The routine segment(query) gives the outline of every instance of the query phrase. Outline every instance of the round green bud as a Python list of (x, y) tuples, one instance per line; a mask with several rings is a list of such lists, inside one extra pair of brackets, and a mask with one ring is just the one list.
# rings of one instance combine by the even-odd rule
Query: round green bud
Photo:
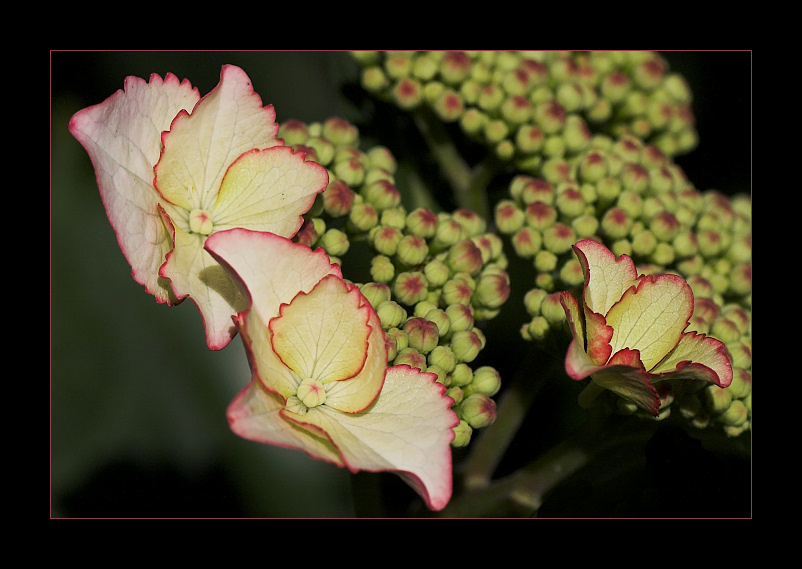
[(398, 244), (396, 257), (400, 263), (409, 267), (413, 267), (422, 264), (425, 260), (429, 252), (429, 247), (425, 240), (421, 237), (413, 235), (404, 235)]
[(564, 310), (560, 301), (560, 293), (551, 293), (545, 297), (541, 306), (541, 315), (551, 324), (560, 324), (565, 321), (566, 317)]
[(380, 225), (373, 228), (370, 232), (369, 237), (375, 249), (380, 253), (387, 256), (392, 256), (396, 254), (398, 245), (403, 237), (402, 231), (397, 228), (389, 226), (382, 226)]
[(401, 230), (405, 229), (406, 217), (406, 210), (401, 206), (398, 206), (386, 209), (381, 211), (379, 221), (380, 225), (389, 226), (394, 227)]
[(523, 338), (530, 341), (538, 341), (542, 340), (547, 336), (550, 326), (549, 321), (544, 317), (539, 315), (534, 317), (531, 321), (523, 326), (521, 332)]
[(539, 231), (526, 225), (514, 234), (511, 241), (513, 248), (518, 256), (524, 258), (531, 258), (541, 250), (543, 238)]
[(649, 258), (652, 263), (665, 267), (672, 264), (675, 258), (673, 247), (669, 243), (660, 242), (656, 246)]
[(742, 400), (734, 400), (726, 410), (716, 417), (717, 421), (729, 426), (737, 426), (742, 424), (747, 421), (749, 413), (746, 406)]
[(751, 374), (742, 368), (735, 368), (732, 382), (727, 389), (729, 389), (734, 399), (743, 399), (750, 395), (751, 391)]
[(442, 369), (437, 366), (432, 365), (428, 365), (424, 371), (428, 373), (431, 373), (437, 376), (436, 381), (441, 384), (445, 384), (447, 377), (447, 373)]
[(423, 316), (425, 318), (435, 324), (438, 330), (438, 333), (441, 338), (446, 336), (450, 329), (450, 320), (445, 310), (436, 307), (427, 311)]
[(407, 313), (405, 309), (394, 301), (390, 300), (381, 302), (376, 308), (376, 312), (382, 324), (382, 329), (387, 329), (400, 326), (407, 318)]
[(332, 117), (323, 122), (322, 127), (322, 135), (337, 146), (357, 146), (359, 139), (359, 133), (357, 127), (342, 118), (336, 117)]
[[(397, 327), (391, 327), (385, 331), (385, 336), (392, 338), (395, 344), (397, 352), (404, 349), (408, 347), (408, 338), (407, 333)], [(387, 358), (390, 360), (395, 359), (394, 358)]]
[(450, 304), (445, 308), (445, 312), (449, 319), (450, 327), (450, 332), (463, 331), (472, 329), (474, 325), (474, 317), (472, 308), (466, 303), (453, 303), (455, 304)]
[(633, 252), (632, 249), (632, 245), (630, 240), (625, 238), (614, 240), (609, 249), (617, 256), (625, 255), (632, 256)]
[(476, 288), (472, 298), (472, 302), (479, 307), (495, 309), (501, 307), (508, 298), (510, 293), (510, 281), (506, 272), (502, 274), (495, 273), (491, 274), (483, 274), (477, 279)]
[(459, 51), (447, 51), (440, 60), (439, 75), (442, 81), (450, 85), (458, 84), (467, 79), (471, 72), (472, 64), (472, 60), (465, 52)]
[(372, 205), (364, 202), (360, 202), (353, 205), (348, 215), (348, 222), (349, 228), (357, 232), (366, 232), (377, 226), (379, 217), (378, 213)]
[(716, 414), (723, 413), (732, 404), (732, 393), (725, 388), (721, 388), (715, 385), (710, 385), (704, 389), (704, 402), (712, 414)]
[(497, 415), (496, 405), (494, 400), (485, 394), (479, 393), (474, 393), (464, 398), (458, 408), (458, 414), (464, 420), (474, 429), (486, 427), (495, 422)]
[(464, 237), (471, 238), (477, 236), (485, 232), (487, 228), (486, 221), (480, 215), (473, 211), (462, 208), (456, 210), (451, 214), (451, 218), (461, 225), (465, 229)]
[(424, 274), (428, 282), (430, 287), (435, 288), (440, 287), (450, 278), (450, 271), (446, 264), (437, 259), (430, 259), (423, 268)]
[(458, 361), (461, 362), (469, 363), (477, 357), (482, 347), (482, 342), (480, 337), (476, 334), (474, 330), (456, 330), (451, 336), (451, 347)]
[(360, 75), (360, 83), (365, 90), (371, 93), (378, 93), (383, 91), (390, 85), (390, 81), (383, 69), (378, 66), (370, 66), (362, 69)]
[(543, 147), (545, 140), (544, 132), (538, 126), (530, 124), (522, 124), (515, 130), (514, 139), (514, 143), (519, 152), (526, 154), (534, 154), (540, 152)]
[(617, 178), (608, 176), (601, 179), (596, 183), (597, 196), (602, 205), (608, 205), (614, 203), (622, 191), (622, 186), (620, 180)]
[[(473, 107), (468, 107), (462, 114), (459, 119), (459, 123), (462, 130), (468, 135), (474, 137), (478, 137), (483, 131), (489, 119), (486, 114), (477, 108)], [(467, 98), (463, 90), (461, 93), (465, 98)]]
[(476, 284), (462, 277), (455, 276), (442, 285), (442, 298), (446, 305), (461, 304), (466, 305), (470, 304), (474, 289)]
[(481, 251), (471, 239), (464, 239), (451, 247), (448, 252), (445, 262), (452, 271), (457, 272), (465, 272), (472, 275), (478, 274), (483, 265), (483, 260)]
[(433, 350), (437, 345), (439, 341), (439, 336), (437, 326), (424, 318), (413, 317), (408, 319), (403, 326), (403, 330), (407, 333), (409, 346), (417, 350), (423, 354), (427, 354)]
[(524, 296), (524, 304), (529, 315), (534, 316), (539, 315), (543, 301), (548, 294), (546, 290), (538, 288), (532, 288)]
[(428, 361), (429, 365), (436, 366), (442, 369), (448, 374), (452, 373), (455, 369), (457, 364), (457, 359), (450, 347), (443, 345), (438, 345), (432, 349), (428, 356)]
[(450, 380), (448, 380), (449, 385), (461, 387), (464, 387), (471, 383), (473, 379), (473, 371), (471, 367), (465, 363), (459, 362), (458, 361), (450, 375)]
[(581, 264), (579, 262), (576, 258), (573, 257), (566, 260), (562, 267), (560, 269), (559, 276), (561, 281), (568, 286), (576, 286), (582, 284), (584, 281), (584, 276)]
[(673, 214), (667, 211), (663, 211), (652, 217), (649, 223), (649, 228), (659, 240), (664, 242), (669, 243), (677, 236), (681, 228), (681, 224)]
[(391, 290), (387, 284), (376, 282), (370, 282), (361, 285), (359, 288), (362, 293), (375, 309), (382, 302), (391, 300)]
[(584, 213), (587, 205), (583, 196), (577, 188), (572, 186), (559, 191), (559, 189), (555, 205), (560, 214), (569, 218), (574, 218)]
[(572, 227), (563, 223), (555, 223), (555, 224), (543, 230), (543, 244), (545, 249), (557, 255), (562, 254), (570, 250), (572, 245), (576, 242), (576, 235)]
[(542, 231), (554, 224), (559, 216), (556, 208), (543, 202), (538, 201), (529, 204), (525, 211), (525, 216), (527, 224), (533, 228)]
[(464, 228), (455, 220), (449, 217), (439, 220), (435, 234), (430, 244), (434, 252), (442, 251), (447, 249), (461, 240), (465, 237)]
[(382, 255), (376, 255), (371, 261), (370, 273), (373, 280), (379, 283), (389, 283), (395, 275), (395, 268), (389, 257)]
[(336, 178), (341, 180), (351, 187), (355, 187), (361, 185), (364, 179), (365, 173), (365, 169), (361, 161), (354, 159), (347, 159), (335, 163), (333, 167), (333, 171)]
[(534, 266), (537, 271), (541, 273), (547, 273), (552, 271), (557, 267), (558, 259), (556, 254), (548, 250), (541, 250), (534, 256)]
[(324, 210), (333, 217), (341, 217), (348, 214), (351, 210), (354, 204), (355, 194), (343, 180), (333, 180), (327, 187), (322, 194)]
[(632, 252), (633, 254), (644, 258), (650, 256), (655, 250), (658, 244), (657, 238), (655, 236), (650, 230), (643, 230), (634, 235), (631, 241), (632, 245)]
[(393, 365), (408, 365), (423, 371), (425, 371), (427, 367), (426, 357), (413, 348), (409, 347), (397, 351), (398, 353), (393, 361)]
[(601, 226), (602, 230), (607, 237), (613, 240), (621, 239), (628, 236), (633, 223), (633, 220), (627, 212), (620, 208), (615, 207), (607, 210), (604, 214), (601, 221)]
[(398, 274), (393, 285), (393, 292), (396, 298), (403, 304), (409, 306), (413, 306), (418, 302), (425, 299), (428, 293), (428, 283), (423, 273), (418, 271), (412, 271), (410, 272), (403, 272)]
[(461, 117), (465, 109), (465, 103), (461, 95), (457, 92), (450, 88), (444, 88), (432, 103), (431, 107), (440, 119), (445, 122), (455, 122)]
[(433, 79), (438, 72), (439, 62), (433, 55), (425, 52), (422, 52), (415, 55), (412, 64), (411, 73), (420, 79), (427, 81)]
[(394, 84), (390, 91), (391, 98), (398, 107), (404, 110), (411, 110), (417, 108), (424, 100), (423, 89), (421, 84), (418, 80), (408, 77), (404, 77)]
[(413, 311), (413, 315), (416, 317), (425, 317), (428, 312), (437, 308), (437, 303), (433, 302), (427, 298), (427, 299), (421, 301), (416, 304)]
[(343, 255), (348, 251), (350, 243), (346, 234), (340, 230), (333, 228), (326, 231), (321, 237), (318, 244), (321, 247), (330, 255), (341, 257)]
[(406, 228), (411, 234), (428, 239), (434, 236), (436, 232), (438, 222), (436, 214), (430, 210), (422, 207), (419, 207), (409, 213), (405, 218)]
[[(450, 397), (453, 401), (452, 407), (461, 403), (464, 398), (461, 387), (457, 386), (450, 386), (446, 391), (446, 396)], [(450, 375), (446, 375), (446, 385), (449, 385)]]
[(397, 188), (390, 180), (380, 179), (366, 186), (362, 190), (362, 194), (366, 202), (371, 204), (378, 210), (383, 210), (396, 207), (400, 204), (400, 194)]
[(500, 390), (501, 384), (501, 378), (497, 370), (490, 366), (482, 366), (474, 371), (473, 380), (462, 390), (465, 396), (475, 393), (481, 393), (490, 397), (494, 396)]
[(456, 435), (451, 443), (451, 447), (458, 448), (467, 447), (471, 439), (473, 430), (469, 424), (464, 420), (460, 420), (458, 425), (452, 429)]
[(584, 237), (590, 237), (596, 235), (600, 222), (598, 218), (594, 215), (589, 214), (585, 214), (574, 218), (571, 222), (571, 226), (579, 240)]
[(279, 128), (278, 138), (281, 138), (286, 146), (294, 146), (304, 144), (309, 136), (307, 125), (301, 121), (292, 119), (282, 123)]

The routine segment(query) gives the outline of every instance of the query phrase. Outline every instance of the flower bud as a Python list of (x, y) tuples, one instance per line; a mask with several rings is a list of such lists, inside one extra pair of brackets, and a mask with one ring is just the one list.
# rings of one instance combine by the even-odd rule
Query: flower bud
[(575, 218), (571, 222), (571, 227), (575, 232), (578, 240), (579, 239), (596, 235), (600, 222), (596, 215), (586, 214), (585, 215), (581, 215)]
[(445, 312), (449, 319), (450, 327), (450, 332), (463, 331), (472, 329), (474, 325), (473, 309), (468, 305), (463, 303), (455, 303), (447, 306)]
[(464, 228), (455, 220), (448, 217), (439, 220), (435, 234), (430, 244), (432, 251), (437, 252), (442, 251), (447, 249), (461, 240), (465, 238)]
[(300, 228), (295, 237), (295, 241), (311, 248), (315, 245), (320, 236), (316, 229), (316, 225), (313, 219), (307, 219)]
[(577, 259), (573, 257), (567, 259), (560, 269), (559, 276), (561, 281), (568, 286), (578, 286), (584, 282), (584, 274), (581, 265)]
[(451, 247), (446, 258), (446, 263), (453, 272), (465, 272), (472, 275), (476, 274), (481, 270), (483, 263), (482, 254), (478, 247), (469, 239), (464, 239)]
[(704, 389), (704, 400), (707, 407), (712, 414), (716, 414), (723, 413), (729, 407), (732, 402), (732, 394), (728, 389), (719, 387), (715, 385), (710, 385)]
[(542, 316), (534, 316), (532, 320), (527, 324), (524, 325), (521, 332), (525, 340), (536, 341), (542, 340), (547, 336), (550, 326), (549, 322)]
[(541, 250), (534, 256), (534, 266), (537, 271), (541, 273), (548, 273), (554, 270), (557, 266), (558, 258), (553, 252), (546, 250)]
[(426, 312), (423, 317), (435, 324), (438, 330), (438, 333), (441, 338), (446, 336), (450, 329), (450, 320), (445, 310), (434, 307)]
[(395, 104), (400, 108), (404, 110), (411, 110), (419, 106), (424, 101), (423, 90), (420, 82), (409, 77), (404, 77), (393, 86), (390, 92), (392, 98)]
[(351, 187), (355, 187), (361, 185), (364, 179), (365, 173), (365, 169), (361, 161), (355, 158), (341, 160), (335, 163), (333, 167), (333, 171), (336, 178), (341, 180)]
[(674, 262), (674, 251), (672, 246), (667, 243), (661, 242), (656, 245), (654, 250), (649, 257), (651, 262), (664, 267), (670, 265)]
[(395, 295), (403, 305), (413, 306), (418, 302), (425, 299), (428, 293), (428, 283), (423, 273), (416, 271), (399, 273), (392, 288)]
[(342, 118), (333, 117), (326, 120), (322, 125), (322, 135), (336, 146), (357, 146), (359, 139), (359, 133), (357, 127)]
[(429, 365), (436, 366), (444, 370), (448, 374), (452, 373), (455, 369), (457, 364), (457, 360), (452, 350), (449, 346), (439, 345), (433, 348), (429, 354), (427, 360)]
[(447, 266), (442, 261), (435, 259), (431, 259), (426, 264), (423, 269), (424, 274), (431, 288), (437, 288), (442, 286), (450, 277), (450, 272)]
[(540, 251), (542, 246), (542, 236), (539, 231), (529, 226), (525, 226), (515, 233), (511, 239), (511, 243), (517, 255), (522, 258), (530, 258)]
[(649, 257), (655, 250), (658, 244), (657, 238), (655, 236), (650, 230), (643, 230), (636, 234), (632, 239), (632, 252), (633, 254), (643, 258)]
[(445, 88), (436, 98), (432, 103), (431, 106), (437, 116), (444, 122), (453, 122), (459, 120), (465, 109), (465, 104), (462, 96), (451, 88)]
[(333, 180), (322, 194), (324, 210), (333, 217), (341, 217), (349, 213), (354, 203), (355, 194), (343, 180)]
[(474, 393), (464, 398), (458, 409), (459, 416), (469, 424), (474, 429), (486, 427), (495, 422), (497, 414), (495, 401), (486, 395), (481, 393)]
[(359, 287), (362, 293), (375, 309), (382, 302), (391, 300), (391, 290), (387, 284), (376, 282), (370, 282), (364, 284)]
[(281, 138), (286, 146), (294, 146), (305, 143), (309, 135), (307, 125), (301, 121), (292, 119), (282, 123), (279, 128), (278, 138)]
[(537, 202), (541, 202), (550, 205), (554, 203), (556, 197), (554, 188), (552, 184), (546, 180), (527, 176), (519, 175), (514, 178), (510, 185), (510, 193), (512, 197), (527, 205)]
[(517, 149), (524, 154), (531, 155), (540, 152), (544, 145), (545, 137), (541, 128), (535, 125), (529, 124), (523, 124), (516, 129), (514, 137), (514, 142)]
[(423, 318), (414, 317), (408, 319), (403, 326), (403, 330), (407, 333), (409, 343), (409, 347), (414, 348), (423, 354), (427, 354), (433, 350), (437, 345), (439, 341), (439, 336), (437, 328), (435, 324)]
[(467, 446), (470, 442), (473, 430), (465, 420), (460, 420), (458, 425), (453, 428), (455, 435), (454, 439), (451, 443), (451, 446), (455, 448), (462, 448)]
[(607, 210), (603, 216), (601, 222), (602, 230), (607, 237), (614, 240), (626, 237), (629, 233), (633, 223), (632, 219), (626, 211), (620, 208), (615, 207)]
[(428, 373), (431, 373), (437, 376), (436, 381), (441, 384), (445, 384), (447, 377), (447, 373), (442, 369), (437, 366), (432, 365), (428, 365), (424, 371)]
[(464, 278), (455, 276), (442, 285), (442, 297), (446, 305), (461, 304), (466, 305), (470, 304), (475, 286), (475, 284)]
[(726, 410), (716, 417), (718, 421), (726, 425), (735, 426), (742, 424), (748, 419), (748, 411), (746, 405), (740, 400), (734, 400)]
[(331, 256), (335, 256), (340, 257), (348, 251), (350, 244), (347, 235), (339, 229), (331, 228), (326, 231), (321, 237), (318, 244), (321, 247)]
[(456, 364), (450, 375), (449, 385), (461, 387), (464, 387), (471, 383), (473, 379), (473, 370), (465, 363), (460, 362)]
[(400, 193), (394, 184), (390, 180), (382, 179), (374, 182), (362, 189), (362, 194), (366, 202), (371, 204), (378, 210), (382, 210), (395, 207), (400, 204)]
[[(484, 129), (489, 119), (486, 114), (477, 108), (473, 107), (469, 107), (464, 111), (459, 120), (459, 123), (462, 130), (469, 136), (478, 138), (480, 134)], [(461, 93), (466, 101), (468, 101), (463, 89)]]
[(551, 324), (561, 324), (566, 318), (564, 310), (560, 301), (559, 293), (551, 293), (545, 297), (541, 306), (541, 315)]
[(451, 218), (461, 225), (465, 231), (464, 236), (468, 238), (477, 236), (485, 232), (487, 227), (486, 222), (480, 215), (473, 211), (464, 208), (455, 210), (451, 215)]
[(569, 226), (562, 223), (555, 223), (555, 224), (543, 230), (543, 244), (546, 250), (550, 251), (556, 255), (568, 252), (576, 241), (576, 235), (573, 229)]
[(482, 340), (478, 335), (474, 329), (470, 330), (459, 330), (454, 332), (451, 337), (451, 347), (458, 361), (468, 363), (474, 360), (478, 355), (482, 347)]
[(381, 302), (376, 308), (376, 312), (382, 324), (382, 328), (386, 330), (387, 329), (400, 326), (406, 319), (407, 315), (406, 310), (394, 301), (390, 300)]
[(370, 66), (362, 69), (360, 75), (360, 83), (365, 90), (371, 93), (378, 93), (383, 91), (390, 85), (390, 81), (383, 69), (377, 66)]
[(387, 256), (392, 256), (396, 254), (398, 245), (403, 237), (403, 233), (397, 228), (389, 226), (382, 226), (380, 225), (373, 228), (370, 233), (370, 238), (375, 249), (380, 253)]
[(419, 265), (424, 262), (429, 252), (429, 247), (425, 240), (421, 237), (413, 235), (405, 235), (399, 242), (397, 249), (396, 256), (399, 262), (409, 267), (413, 267)]
[(447, 51), (441, 60), (439, 71), (441, 80), (447, 84), (453, 85), (458, 84), (465, 80), (470, 74), (472, 66), (472, 61), (468, 55), (461, 51)]
[(542, 231), (554, 224), (556, 222), (558, 215), (556, 208), (543, 202), (533, 202), (527, 206), (525, 213), (526, 221), (529, 226), (535, 229)]
[(576, 187), (568, 187), (558, 192), (555, 204), (559, 213), (568, 218), (574, 218), (585, 213), (586, 204), (583, 196)]
[(419, 207), (408, 214), (405, 221), (407, 230), (413, 235), (419, 236), (427, 239), (432, 237), (436, 234), (438, 220), (435, 213), (423, 207)]
[(400, 350), (393, 361), (393, 365), (401, 365), (405, 364), (423, 371), (427, 368), (426, 357), (413, 348), (408, 347)]
[[(392, 338), (395, 344), (396, 348), (396, 352), (400, 351), (408, 347), (408, 337), (406, 333), (402, 330), (396, 327), (391, 327), (385, 331), (385, 335)], [(387, 358), (390, 360), (394, 360), (394, 356), (393, 358)]]
[(501, 384), (501, 379), (499, 373), (495, 368), (488, 366), (482, 366), (474, 371), (473, 379), (469, 385), (465, 386), (463, 392), (465, 396), (475, 393), (481, 393), (490, 397), (494, 396), (500, 390)]
[(370, 273), (373, 280), (379, 283), (389, 283), (393, 278), (395, 274), (395, 268), (389, 257), (382, 255), (376, 255), (371, 261)]
[(510, 292), (510, 287), (509, 278), (506, 272), (503, 274), (482, 274), (477, 280), (472, 302), (481, 307), (494, 309), (502, 306), (509, 296)]
[[(464, 398), (464, 394), (462, 393), (462, 389), (458, 386), (450, 386), (446, 391), (446, 396), (450, 397), (453, 401), (455, 405), (459, 405)], [(446, 380), (448, 386), (449, 379), (450, 381), (450, 376), (447, 375)]]

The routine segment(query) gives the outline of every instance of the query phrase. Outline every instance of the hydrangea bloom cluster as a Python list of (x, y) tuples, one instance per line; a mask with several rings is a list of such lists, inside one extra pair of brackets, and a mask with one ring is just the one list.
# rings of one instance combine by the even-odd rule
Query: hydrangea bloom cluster
[[(431, 51), (427, 52), (356, 52), (352, 54), (361, 66), (361, 85), (376, 97), (430, 120), (456, 126), (465, 139), (482, 144), (513, 173), (507, 197), (492, 204), (496, 231), (507, 237), (515, 254), (532, 262), (535, 286), (526, 294), (525, 305), (532, 319), (521, 331), (524, 338), (540, 343), (556, 331), (565, 332), (565, 317), (557, 294), (564, 289), (578, 293), (583, 282), (582, 268), (571, 247), (579, 240), (589, 238), (602, 242), (617, 255), (630, 255), (642, 273), (675, 273), (686, 279), (694, 293), (694, 310), (688, 328), (724, 341), (733, 363), (734, 380), (728, 389), (687, 381), (665, 398), (660, 417), (667, 416), (673, 407), (698, 428), (718, 424), (732, 437), (749, 429), (751, 413), (751, 199), (747, 194), (729, 197), (712, 190), (698, 191), (672, 159), (695, 148), (698, 139), (691, 108), (692, 94), (684, 78), (671, 70), (660, 54), (646, 51), (618, 52), (485, 52)], [(634, 410), (619, 400), (621, 409)]]
[(604, 51), (580, 52), (558, 51), (426, 51), (354, 52), (353, 56), (361, 65), (361, 83), (365, 89), (405, 110), (429, 109), (444, 122), (457, 124), (466, 136), (487, 146), (500, 158), (511, 163), (520, 171), (536, 174), (549, 158), (575, 154), (587, 148), (593, 131), (616, 137), (631, 134), (656, 146), (669, 156), (685, 153), (696, 147), (697, 137), (691, 105), (691, 92), (684, 78), (670, 70), (667, 62), (658, 53), (645, 51)]
[(462, 209), (451, 212), (435, 212), (425, 207), (406, 208), (395, 182), (396, 160), (386, 147), (378, 146), (362, 151), (358, 128), (343, 119), (332, 118), (320, 123), (306, 124), (296, 120), (283, 123), (278, 134), (286, 143), (329, 169), (330, 181), (295, 239), (310, 246), (323, 248), (357, 284), (376, 310), (387, 338), (389, 364), (404, 364), (436, 374), (454, 400), (460, 423), (453, 446), (468, 445), (473, 431), (493, 423), (496, 411), (493, 396), (500, 390), (500, 374), (491, 366), (471, 367), (487, 341), (478, 324), (496, 316), (509, 295), (510, 285), (501, 237), (488, 229), (487, 222), (474, 212)]

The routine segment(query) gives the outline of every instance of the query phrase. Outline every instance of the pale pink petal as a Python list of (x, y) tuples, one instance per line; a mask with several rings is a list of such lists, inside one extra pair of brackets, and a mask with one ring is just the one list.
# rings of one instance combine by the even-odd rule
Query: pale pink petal
[(657, 416), (660, 405), (660, 398), (640, 360), (637, 350), (624, 349), (613, 355), (608, 365), (594, 372), (592, 376), (594, 382), (618, 395), (626, 400), (631, 402), (652, 415)]
[(662, 361), (649, 372), (660, 375), (662, 379), (671, 379), (681, 377), (708, 381), (722, 387), (728, 387), (732, 381), (733, 373), (729, 354), (723, 343), (716, 339), (692, 332), (684, 333), (676, 348)]
[(452, 408), (453, 400), (445, 395), (445, 387), (437, 381), (435, 376), (405, 365), (388, 368), (384, 387), (375, 404), (363, 413), (343, 414), (324, 405), (311, 409), (303, 416), (286, 413), (306, 428), (315, 427), (326, 434), (342, 455), (345, 464), (353, 473), (359, 470), (376, 471), (390, 471), (399, 474), (424, 500), (431, 510), (443, 509), (450, 499), (452, 491), (452, 464), (450, 444), (454, 437), (453, 429), (459, 422)]
[[(196, 209), (209, 210), (216, 199), (228, 167), (242, 154), (253, 149), (261, 149), (283, 144), (276, 136), (278, 129), (272, 104), (263, 108), (261, 99), (254, 91), (250, 80), (243, 70), (233, 65), (225, 65), (222, 69), (218, 85), (198, 103), (192, 112), (179, 114), (162, 140), (163, 150), (156, 166), (156, 187), (167, 201), (188, 211)], [(178, 226), (183, 221), (173, 218)]]
[(592, 311), (605, 316), (608, 311), (622, 296), (626, 290), (636, 283), (638, 275), (632, 259), (625, 254), (617, 258), (612, 252), (599, 242), (589, 239), (585, 239), (576, 243), (573, 247), (585, 275), (584, 302)]
[(328, 186), (328, 173), (324, 167), (314, 162), (306, 161), (304, 153), (296, 153), (289, 147), (274, 147), (264, 150), (254, 150), (241, 155), (230, 167), (223, 180), (219, 195), (211, 210), (215, 231), (237, 227), (270, 232), (287, 237), (295, 235), (303, 222), (303, 216), (311, 207), (317, 195)]
[(311, 378), (322, 383), (350, 380), (362, 370), (367, 352), (370, 329), (368, 322), (370, 309), (361, 303), (362, 295), (358, 293), (350, 294), (348, 285), (337, 276), (329, 275), (321, 280), (309, 293), (300, 292), (289, 304), (281, 306), (280, 315), (271, 319), (269, 326), (272, 333), (272, 345), (275, 352), (287, 366), (302, 378)]
[(615, 330), (611, 343), (614, 352), (627, 348), (638, 350), (642, 361), (648, 371), (677, 346), (693, 312), (693, 294), (687, 282), (677, 275), (642, 276), (637, 286), (626, 291), (622, 298), (608, 312), (606, 322)]
[(170, 302), (169, 286), (158, 276), (158, 270), (172, 245), (168, 231), (157, 208), (159, 196), (154, 187), (154, 166), (158, 161), (161, 149), (161, 136), (179, 112), (191, 110), (200, 98), (198, 92), (186, 81), (180, 82), (173, 74), (167, 74), (164, 79), (154, 74), (148, 82), (136, 77), (125, 78), (124, 90), (118, 91), (102, 103), (82, 110), (75, 114), (70, 121), (69, 130), (87, 151), (94, 167), (102, 201), (124, 256), (132, 267), (132, 277), (160, 302)]
[(248, 308), (249, 298), (241, 286), (204, 248), (205, 237), (195, 234), (189, 234), (176, 226), (173, 233), (174, 247), (167, 255), (167, 260), (160, 270), (160, 274), (171, 281), (171, 285), (178, 298), (190, 297), (199, 310), (203, 321), (208, 348), (216, 350), (224, 348), (237, 333), (231, 317)]

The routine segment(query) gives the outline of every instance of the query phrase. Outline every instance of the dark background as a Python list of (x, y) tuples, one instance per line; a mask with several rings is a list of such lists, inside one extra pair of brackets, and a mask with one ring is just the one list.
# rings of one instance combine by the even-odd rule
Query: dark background
[[(190, 80), (203, 96), (217, 84), (222, 64), (237, 64), (247, 72), (264, 103), (275, 105), (279, 124), (293, 118), (311, 122), (338, 115), (358, 124), (369, 122), (363, 106), (355, 105), (340, 87), (358, 76), (358, 69), (345, 52), (144, 52), (52, 51), (51, 55), (51, 433), (51, 517), (352, 517), (351, 480), (346, 471), (307, 458), (304, 454), (249, 442), (232, 435), (225, 420), (225, 406), (250, 378), (239, 339), (220, 352), (206, 350), (199, 314), (190, 301), (172, 309), (158, 304), (133, 280), (102, 207), (88, 155), (66, 130), (70, 116), (80, 109), (100, 102), (123, 86), (124, 77), (171, 73)], [(707, 51), (703, 52), (662, 52), (672, 68), (687, 77), (694, 95), (693, 106), (701, 143), (691, 154), (675, 159), (698, 189), (716, 189), (728, 194), (751, 192), (752, 54), (747, 51)], [(556, 493), (554, 515), (589, 515), (575, 511)], [(520, 348), (518, 337), (498, 351), (506, 356)], [(482, 357), (493, 359), (492, 336)], [(661, 437), (676, 448), (675, 432)], [(394, 152), (393, 140), (380, 140)]]

